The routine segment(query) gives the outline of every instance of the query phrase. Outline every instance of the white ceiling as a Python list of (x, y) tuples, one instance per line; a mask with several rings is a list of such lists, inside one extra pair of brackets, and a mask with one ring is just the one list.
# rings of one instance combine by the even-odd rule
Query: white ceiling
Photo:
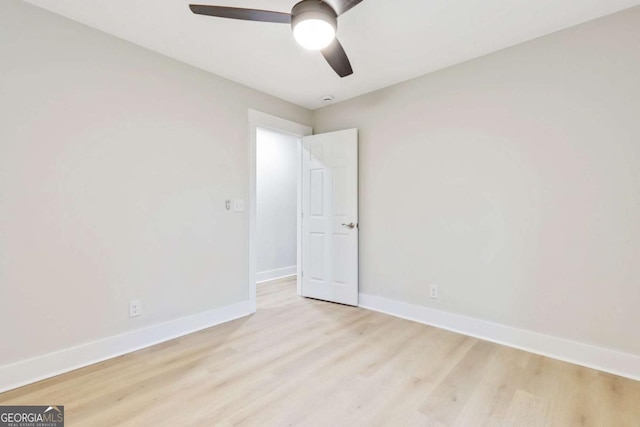
[[(288, 25), (231, 20), (193, 15), (188, 8), (188, 0), (26, 0), (44, 8), (176, 59), (311, 109), (323, 106), (322, 96), (335, 95), (335, 102), (369, 92), (602, 16), (640, 4), (640, 0), (367, 0), (339, 18), (338, 37), (348, 53), (354, 69), (354, 75), (341, 79), (334, 73), (319, 53), (306, 51), (295, 43)], [(264, 9), (288, 12), (298, 0), (192, 0), (193, 3)]]

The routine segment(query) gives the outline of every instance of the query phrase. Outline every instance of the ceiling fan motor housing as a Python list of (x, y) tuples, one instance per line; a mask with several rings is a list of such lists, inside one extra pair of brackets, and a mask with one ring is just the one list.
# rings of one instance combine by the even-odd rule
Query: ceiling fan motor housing
[(291, 22), (292, 29), (295, 29), (297, 24), (303, 21), (311, 19), (316, 19), (324, 21), (328, 23), (337, 31), (337, 14), (333, 8), (326, 3), (320, 0), (303, 0), (294, 6), (291, 12), (292, 17)]

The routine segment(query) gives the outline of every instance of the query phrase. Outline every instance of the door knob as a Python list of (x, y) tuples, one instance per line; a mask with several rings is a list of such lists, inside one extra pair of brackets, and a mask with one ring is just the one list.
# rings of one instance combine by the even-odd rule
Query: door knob
[(350, 229), (354, 229), (356, 227), (356, 223), (355, 225), (352, 221), (352, 223), (346, 224), (340, 224), (344, 227)]

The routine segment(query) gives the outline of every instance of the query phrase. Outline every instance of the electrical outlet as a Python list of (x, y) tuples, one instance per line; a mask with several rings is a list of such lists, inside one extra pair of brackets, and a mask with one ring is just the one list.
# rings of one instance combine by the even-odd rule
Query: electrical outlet
[(129, 316), (132, 317), (137, 317), (142, 315), (142, 310), (141, 301), (139, 300), (131, 300), (129, 303)]
[(431, 284), (430, 287), (430, 298), (435, 299), (439, 299), (439, 292), (438, 285), (434, 284)]

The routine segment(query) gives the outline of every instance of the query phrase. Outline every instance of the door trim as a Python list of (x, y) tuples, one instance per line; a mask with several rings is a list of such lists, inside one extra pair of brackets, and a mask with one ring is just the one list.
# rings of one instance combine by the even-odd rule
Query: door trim
[(311, 127), (249, 108), (248, 112), (249, 130), (249, 241), (248, 248), (249, 256), (248, 275), (249, 304), (251, 313), (256, 313), (256, 230), (256, 174), (256, 150), (257, 138), (256, 134), (258, 128), (267, 129), (299, 137), (298, 148), (298, 192), (297, 233), (297, 294), (301, 294), (302, 247), (301, 242), (302, 234), (301, 229), (302, 223), (301, 219), (302, 205), (301, 192), (302, 188), (301, 183), (302, 176), (301, 172), (302, 162), (302, 137), (312, 135), (314, 131)]

